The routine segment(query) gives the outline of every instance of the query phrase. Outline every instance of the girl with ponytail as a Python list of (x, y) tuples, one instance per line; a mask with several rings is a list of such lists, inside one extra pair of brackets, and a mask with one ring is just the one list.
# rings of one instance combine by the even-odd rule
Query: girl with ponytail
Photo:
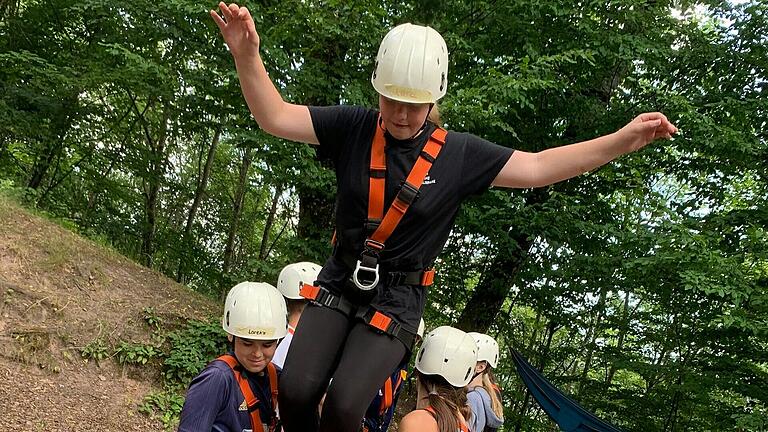
[(471, 432), (494, 432), (503, 424), (503, 406), (501, 400), (501, 392), (492, 370), (498, 365), (499, 351), (497, 342), (491, 337), (485, 334), (477, 333), (469, 333), (475, 341), (478, 347), (478, 356), (474, 371), (474, 375), (468, 386), (468, 393), (467, 397), (472, 413), (470, 423)]
[(402, 418), (398, 431), (403, 432), (469, 432), (467, 422), (470, 412), (467, 402), (466, 386), (471, 379), (477, 356), (477, 347), (471, 336), (460, 330), (451, 327), (443, 326), (434, 330), (427, 335), (416, 357), (417, 397), (417, 409)]

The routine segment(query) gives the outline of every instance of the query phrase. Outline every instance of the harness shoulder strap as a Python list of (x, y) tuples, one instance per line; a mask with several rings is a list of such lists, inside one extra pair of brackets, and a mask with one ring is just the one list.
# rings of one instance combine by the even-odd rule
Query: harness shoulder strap
[(437, 415), (435, 410), (430, 405), (423, 409), (428, 412), (436, 421), (437, 419)]
[[(436, 128), (425, 145), (402, 186), (377, 228), (369, 239), (379, 244), (383, 245), (395, 229), (411, 204), (417, 196), (427, 174), (443, 147), (448, 132), (441, 128)], [(380, 182), (381, 190), (375, 193), (384, 195), (384, 181)], [(372, 147), (372, 158), (371, 167), (373, 167), (374, 149)], [(373, 187), (375, 178), (371, 177), (371, 190)], [(373, 147), (377, 147), (377, 140), (375, 135)], [(377, 135), (381, 128), (377, 126)], [(380, 183), (376, 183), (378, 188)], [(381, 134), (383, 140), (383, 131)]]
[[(221, 356), (217, 359), (226, 363), (232, 371), (243, 395), (248, 409), (251, 421), (251, 425), (253, 432), (264, 432), (263, 425), (261, 421), (258, 406), (258, 400), (253, 393), (247, 378), (244, 377), (240, 371), (239, 363), (234, 356), (227, 354)], [(272, 381), (270, 375), (270, 386)]]
[(386, 163), (385, 146), (386, 142), (383, 129), (380, 125), (380, 115), (377, 119), (373, 141), (372, 142), (369, 177), (368, 222), (370, 224), (378, 224), (381, 220), (384, 210), (384, 197), (386, 174)]
[(272, 397), (272, 407), (275, 412), (277, 412), (278, 402), (278, 385), (277, 370), (275, 366), (272, 362), (269, 362), (267, 366), (267, 371), (270, 385), (270, 389)]

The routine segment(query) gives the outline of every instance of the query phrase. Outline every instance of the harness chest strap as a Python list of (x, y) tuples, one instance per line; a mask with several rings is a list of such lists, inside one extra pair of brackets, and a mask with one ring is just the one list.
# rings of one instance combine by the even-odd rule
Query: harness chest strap
[[(259, 400), (254, 394), (247, 379), (243, 375), (240, 371), (239, 364), (235, 357), (226, 353), (217, 359), (226, 363), (233, 372), (234, 375), (246, 402), (251, 420), (253, 432), (264, 432), (263, 425), (258, 407)], [(278, 394), (277, 383), (277, 372), (275, 366), (270, 362), (267, 366), (267, 370), (270, 386), (270, 390), (272, 398), (272, 406), (276, 411)], [(272, 432), (276, 425), (276, 419), (273, 419), (269, 428)]]
[(379, 221), (378, 227), (368, 239), (381, 245), (383, 250), (383, 245), (392, 233), (417, 195), (429, 170), (441, 151), (445, 142), (447, 131), (441, 128), (435, 129), (420, 154), (402, 186), (386, 213), (384, 214), (385, 177), (386, 171), (385, 140), (384, 131), (377, 123), (376, 132), (372, 143), (370, 169), (368, 215), (368, 221), (374, 224)]
[[(430, 136), (417, 158), (406, 179), (401, 186), (390, 206), (384, 215), (386, 170), (385, 138), (379, 115), (371, 147), (371, 155), (369, 169), (369, 186), (368, 209), (366, 224), (367, 231), (374, 231), (364, 242), (364, 248), (356, 264), (352, 277), (353, 283), (362, 290), (371, 290), (379, 283), (379, 273), (378, 255), (385, 247), (385, 243), (396, 228), (410, 206), (418, 195), (425, 178), (445, 143), (447, 131), (441, 128), (436, 128)], [(358, 274), (361, 270), (365, 274), (373, 276), (361, 279)], [(424, 278), (431, 282), (433, 275), (426, 272)]]

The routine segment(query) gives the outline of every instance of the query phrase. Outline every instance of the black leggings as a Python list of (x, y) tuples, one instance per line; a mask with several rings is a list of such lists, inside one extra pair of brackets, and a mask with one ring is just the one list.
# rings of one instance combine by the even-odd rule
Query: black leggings
[[(285, 432), (358, 432), (366, 410), (378, 390), (403, 359), (406, 351), (403, 343), (389, 335), (381, 333), (359, 320), (349, 319), (339, 312), (331, 309), (310, 304), (303, 313), (295, 332), (279, 383), (279, 411)], [(327, 389), (327, 393), (319, 423), (317, 411), (319, 402)], [(331, 377), (334, 381), (327, 387)]]

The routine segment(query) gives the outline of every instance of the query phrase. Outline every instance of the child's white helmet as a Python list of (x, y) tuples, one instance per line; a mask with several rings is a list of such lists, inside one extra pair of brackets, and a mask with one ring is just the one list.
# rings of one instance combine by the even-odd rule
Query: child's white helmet
[(492, 368), (496, 368), (498, 363), (499, 355), (499, 347), (495, 339), (490, 336), (489, 335), (475, 332), (468, 333), (473, 337), (478, 347), (478, 356), (477, 361), (487, 361)]
[(242, 282), (233, 287), (229, 292), (226, 299), (222, 321), (222, 328), (230, 335), (246, 339), (263, 340), (276, 340), (284, 337), (287, 332), (287, 310), (284, 298), (275, 287), (267, 283)]
[(310, 262), (300, 262), (287, 265), (282, 269), (278, 277), (277, 288), (284, 297), (291, 299), (303, 299), (299, 292), (304, 283), (311, 285), (315, 282), (322, 268), (320, 265)]
[(426, 375), (438, 375), (442, 377), (450, 384), (455, 387), (464, 387), (471, 381), (477, 358), (477, 347), (473, 338), (461, 330), (447, 326), (440, 326), (427, 334), (417, 355), (415, 366), (417, 370)]

